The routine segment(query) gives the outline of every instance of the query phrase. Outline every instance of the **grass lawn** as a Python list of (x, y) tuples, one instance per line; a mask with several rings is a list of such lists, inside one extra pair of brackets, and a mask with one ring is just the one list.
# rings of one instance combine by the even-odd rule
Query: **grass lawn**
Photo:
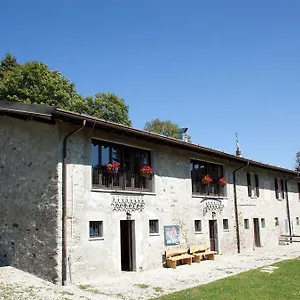
[(257, 300), (280, 299), (284, 300), (289, 299), (300, 299), (300, 259), (293, 259), (280, 262), (272, 265), (280, 268), (274, 270), (271, 274), (261, 272), (261, 268), (249, 271), (204, 285), (163, 296), (157, 299), (163, 300), (182, 299), (193, 299), (202, 300), (211, 299), (215, 300), (222, 299), (242, 299), (249, 300), (253, 299)]

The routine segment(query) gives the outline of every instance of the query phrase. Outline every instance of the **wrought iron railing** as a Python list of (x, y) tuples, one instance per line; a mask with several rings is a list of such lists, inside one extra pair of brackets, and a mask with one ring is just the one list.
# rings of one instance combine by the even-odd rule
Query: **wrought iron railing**
[(196, 195), (200, 195), (217, 196), (225, 196), (225, 190), (224, 186), (220, 185), (218, 182), (206, 184), (202, 184), (199, 180), (192, 180), (192, 193)]
[(145, 191), (152, 192), (152, 175), (145, 177), (142, 176), (138, 173), (130, 173), (126, 172), (110, 173), (101, 170), (97, 168), (93, 168), (93, 175), (92, 173), (93, 181), (93, 187), (96, 188), (106, 189), (119, 190)]

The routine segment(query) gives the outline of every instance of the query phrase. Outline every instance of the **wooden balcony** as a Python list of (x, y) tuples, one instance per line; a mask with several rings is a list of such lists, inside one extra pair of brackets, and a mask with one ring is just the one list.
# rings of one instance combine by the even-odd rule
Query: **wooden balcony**
[(218, 182), (207, 184), (203, 184), (199, 181), (201, 180), (192, 180), (192, 191), (193, 195), (215, 196), (225, 196), (225, 187), (222, 187)]
[(152, 175), (148, 177), (144, 177), (137, 173), (117, 172), (119, 173), (108, 173), (99, 169), (94, 167), (92, 176), (93, 178), (93, 188), (105, 189), (110, 190), (118, 190), (139, 191), (152, 192)]

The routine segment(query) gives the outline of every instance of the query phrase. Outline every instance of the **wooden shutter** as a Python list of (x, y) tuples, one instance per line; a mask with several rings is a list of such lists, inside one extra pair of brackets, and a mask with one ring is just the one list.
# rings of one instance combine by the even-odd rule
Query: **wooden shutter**
[(284, 192), (285, 190), (284, 183), (283, 179), (279, 180), (281, 181), (281, 191), (282, 199), (284, 199)]
[(256, 191), (256, 195), (258, 198), (260, 194), (259, 189), (259, 179), (257, 174), (255, 174), (255, 181)]
[(251, 177), (250, 173), (247, 173), (247, 180), (248, 192), (248, 196), (251, 197)]
[(278, 181), (276, 177), (275, 179), (275, 185), (274, 183), (275, 189), (275, 193), (277, 200), (279, 198), (278, 183)]

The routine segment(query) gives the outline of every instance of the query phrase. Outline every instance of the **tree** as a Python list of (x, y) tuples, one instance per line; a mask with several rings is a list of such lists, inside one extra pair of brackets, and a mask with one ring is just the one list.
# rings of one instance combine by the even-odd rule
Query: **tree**
[[(146, 122), (144, 129), (144, 130), (164, 135), (168, 137), (177, 138), (175, 139), (180, 139), (180, 129), (179, 125), (169, 120), (163, 121), (157, 118), (149, 122)], [(191, 139), (191, 138), (188, 134), (188, 140), (190, 143)]]
[(4, 59), (1, 60), (0, 65), (0, 78), (3, 78), (5, 72), (13, 70), (16, 67), (20, 65), (17, 62), (16, 58), (9, 53), (7, 53)]
[(295, 167), (296, 171), (300, 172), (300, 152), (297, 152), (296, 155), (296, 169)]
[(8, 53), (4, 59), (0, 63), (0, 100), (15, 101), (26, 103), (43, 104), (69, 110), (80, 113), (85, 113), (102, 119), (119, 123), (126, 125), (131, 126), (131, 121), (128, 115), (129, 108), (124, 102), (124, 100), (111, 93), (100, 93), (92, 97), (88, 97), (85, 99), (77, 93), (74, 83), (57, 71), (49, 69), (47, 65), (37, 61), (28, 62), (24, 64), (18, 64), (16, 59), (12, 55)]
[(114, 122), (129, 126), (132, 124), (128, 114), (129, 108), (125, 103), (124, 100), (111, 93), (99, 93), (92, 97), (88, 97), (85, 99), (87, 106), (87, 112), (88, 114), (105, 120)]
[(0, 98), (9, 101), (15, 101), (27, 103), (44, 104), (70, 110), (74, 110), (78, 106), (78, 102), (81, 102), (84, 107), (83, 99), (76, 91), (74, 83), (71, 82), (65, 77), (58, 72), (50, 70), (47, 65), (36, 61), (24, 63), (26, 64), (16, 66), (8, 72), (4, 72), (3, 77), (0, 81)]

